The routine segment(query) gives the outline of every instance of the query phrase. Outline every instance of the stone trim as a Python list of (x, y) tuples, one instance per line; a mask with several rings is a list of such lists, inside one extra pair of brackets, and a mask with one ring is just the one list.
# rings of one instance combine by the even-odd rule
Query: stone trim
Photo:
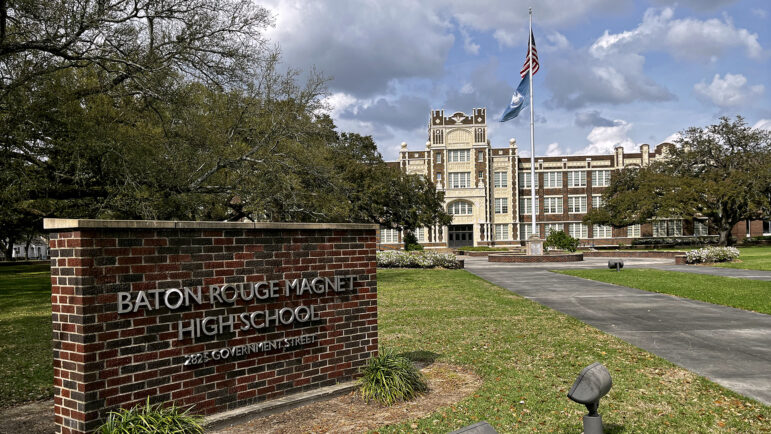
[(113, 220), (45, 218), (43, 224), (44, 230), (73, 229), (278, 229), (317, 230), (330, 229), (345, 230), (376, 229), (380, 226), (376, 224), (341, 223), (295, 223), (273, 222), (230, 222), (208, 221), (167, 221), (145, 220)]

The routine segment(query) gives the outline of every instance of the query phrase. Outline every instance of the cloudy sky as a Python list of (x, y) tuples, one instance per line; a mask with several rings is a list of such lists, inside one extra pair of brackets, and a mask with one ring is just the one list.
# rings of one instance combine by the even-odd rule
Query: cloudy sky
[(424, 149), (430, 109), (444, 109), (447, 115), (460, 110), (469, 114), (474, 107), (487, 107), (489, 136), (494, 147), (506, 147), (510, 137), (515, 137), (523, 151), (529, 150), (529, 114), (503, 124), (497, 121), (520, 79), (518, 73), (526, 55), (529, 5), (534, 4), (534, 31), (541, 68), (534, 78), (536, 155), (608, 153), (618, 144), (635, 151), (640, 143), (658, 144), (686, 127), (713, 124), (719, 116), (742, 114), (750, 125), (771, 128), (771, 4), (766, 0), (547, 0), (538, 1), (504, 0), (469, 1), (465, 0), (312, 0), (269, 0), (264, 4), (275, 13), (275, 25), (267, 36), (280, 47), (286, 65), (305, 70), (315, 67), (329, 77), (329, 101), (338, 129), (373, 136), (386, 160), (395, 160), (400, 143), (405, 140), (411, 149)]

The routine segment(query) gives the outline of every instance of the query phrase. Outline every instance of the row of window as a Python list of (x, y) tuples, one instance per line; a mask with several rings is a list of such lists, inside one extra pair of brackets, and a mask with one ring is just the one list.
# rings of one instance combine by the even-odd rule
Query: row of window
[[(654, 237), (677, 236), (683, 236), (683, 220), (658, 220), (652, 222)], [(588, 226), (582, 223), (568, 223), (568, 234), (574, 238), (583, 239), (588, 238)], [(387, 244), (394, 244), (399, 243), (399, 231), (395, 229), (381, 229), (380, 242)], [(471, 203), (462, 201), (455, 201), (448, 208), (449, 214), (471, 214)], [(593, 225), (593, 239), (613, 238), (613, 231), (611, 226), (599, 225)], [(509, 240), (509, 224), (494, 224), (495, 240)], [(705, 220), (694, 220), (694, 236), (706, 236), (709, 230)], [(641, 224), (635, 224), (627, 227), (626, 237), (633, 238), (641, 238)], [(564, 223), (547, 223), (543, 225), (546, 237), (552, 232), (564, 230)], [(527, 223), (520, 223), (520, 239), (525, 240), (532, 235), (532, 226)], [(426, 242), (427, 228), (419, 228), (414, 232), (419, 242)], [(500, 207), (507, 207), (505, 200), (501, 202)], [(500, 204), (496, 201), (496, 214)]]
[[(563, 200), (562, 196), (548, 196), (544, 198), (544, 214), (563, 214)], [(586, 196), (568, 196), (568, 213), (587, 213), (587, 200)], [(454, 201), (448, 207), (448, 213), (455, 215), (468, 215), (472, 214), (472, 206), (469, 202), (463, 201)], [(508, 198), (494, 198), (495, 214), (505, 214), (509, 212), (508, 205)], [(531, 202), (533, 201), (528, 197), (522, 197), (520, 200), (520, 214), (527, 215), (532, 213)], [(602, 206), (602, 199), (600, 195), (596, 195), (592, 197), (592, 206), (596, 208)], [(536, 196), (536, 209), (540, 200)]]
[[(568, 187), (586, 187), (586, 171), (567, 171), (568, 179)], [(544, 188), (562, 188), (562, 172), (544, 172)], [(592, 186), (597, 187), (609, 186), (610, 175), (610, 171), (605, 171), (595, 171), (592, 180)], [(471, 184), (453, 184), (453, 179), (470, 179), (470, 172), (449, 172), (448, 175), (450, 179), (450, 188), (469, 188)], [(452, 162), (467, 162), (469, 157), (469, 151), (458, 150), (456, 151), (449, 151), (448, 159)], [(508, 188), (508, 176), (507, 172), (494, 172), (494, 186), (497, 188)], [(520, 188), (530, 188), (530, 172), (519, 172), (519, 178)], [(436, 178), (437, 182), (441, 182), (442, 177), (442, 173), (437, 173)], [(479, 170), (478, 175), (481, 180), (483, 176), (483, 172)], [(441, 154), (437, 154), (437, 163), (441, 158)], [(463, 185), (457, 187), (452, 185)], [(539, 188), (537, 181), (536, 188)]]
[[(567, 173), (567, 185), (569, 188), (582, 187), (586, 187), (586, 171), (582, 170), (575, 170), (563, 172), (562, 171), (544, 172), (544, 188), (562, 188), (563, 184), (563, 173)], [(604, 187), (609, 186), (610, 182), (611, 170), (597, 170), (592, 172), (592, 187)], [(519, 173), (519, 180), (520, 188), (531, 188), (531, 173), (528, 171), (523, 171)], [(539, 188), (538, 178), (536, 175), (536, 188)]]

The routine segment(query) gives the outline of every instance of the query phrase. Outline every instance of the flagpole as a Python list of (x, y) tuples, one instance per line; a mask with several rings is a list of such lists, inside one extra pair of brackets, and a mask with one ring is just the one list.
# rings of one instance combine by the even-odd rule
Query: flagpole
[(528, 45), (529, 80), (530, 106), (530, 133), (531, 155), (531, 164), (530, 168), (531, 178), (531, 231), (532, 235), (536, 235), (536, 215), (537, 211), (536, 206), (536, 191), (535, 187), (536, 181), (535, 175), (534, 140), (534, 119), (533, 96), (533, 62), (532, 43), (533, 39), (532, 34), (532, 7), (529, 7), (529, 13), (530, 29)]

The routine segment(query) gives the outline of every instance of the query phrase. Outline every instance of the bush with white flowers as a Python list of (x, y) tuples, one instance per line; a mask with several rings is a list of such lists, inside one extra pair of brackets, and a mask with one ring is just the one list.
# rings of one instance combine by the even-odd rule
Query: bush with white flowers
[(459, 265), (455, 255), (448, 253), (442, 253), (431, 251), (402, 251), (391, 250), (377, 252), (376, 257), (378, 267), (387, 268), (432, 268), (436, 267), (451, 268), (458, 268)]
[(690, 264), (697, 263), (728, 262), (738, 258), (740, 254), (739, 250), (733, 247), (704, 247), (706, 248), (697, 249), (686, 252), (686, 262)]

